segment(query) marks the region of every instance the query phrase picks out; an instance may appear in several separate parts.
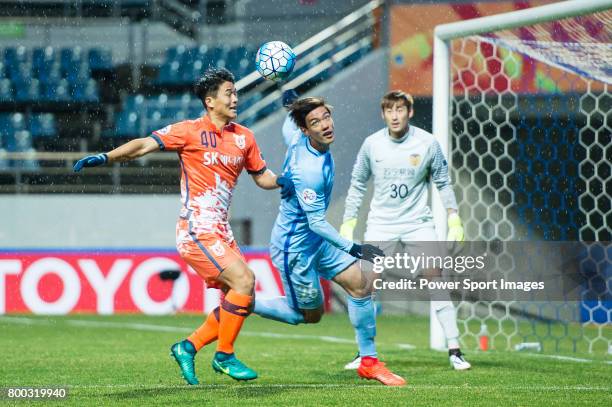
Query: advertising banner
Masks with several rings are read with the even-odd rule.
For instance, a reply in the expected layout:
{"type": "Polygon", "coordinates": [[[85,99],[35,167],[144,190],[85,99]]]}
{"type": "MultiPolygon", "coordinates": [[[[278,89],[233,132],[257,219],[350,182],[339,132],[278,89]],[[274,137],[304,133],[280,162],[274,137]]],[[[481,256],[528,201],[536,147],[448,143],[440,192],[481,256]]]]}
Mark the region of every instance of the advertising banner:
{"type": "MultiPolygon", "coordinates": [[[[165,314],[176,312],[208,312],[218,305],[220,293],[218,289],[207,289],[203,281],[179,256],[175,250],[164,249],[152,250],[133,249],[117,250],[92,250],[60,250],[0,250],[0,314],[15,313],[53,314],[58,315],[78,312],[104,314],[124,313],[165,314]],[[167,278],[173,275],[179,277],[174,280],[167,278]]],[[[244,250],[249,267],[256,273],[256,295],[264,297],[284,296],[280,274],[272,264],[267,250],[244,250]]],[[[329,303],[329,294],[325,302],[329,303]]]]}

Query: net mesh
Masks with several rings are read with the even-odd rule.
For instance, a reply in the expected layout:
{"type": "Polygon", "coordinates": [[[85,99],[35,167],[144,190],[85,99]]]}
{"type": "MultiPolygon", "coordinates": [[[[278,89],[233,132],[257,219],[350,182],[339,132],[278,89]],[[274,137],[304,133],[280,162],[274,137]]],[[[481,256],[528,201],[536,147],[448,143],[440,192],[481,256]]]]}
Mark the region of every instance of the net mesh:
{"type": "MultiPolygon", "coordinates": [[[[612,98],[609,92],[612,58],[611,51],[612,33],[604,27],[612,25],[612,11],[455,40],[451,43],[452,102],[452,174],[455,181],[460,214],[465,224],[466,240],[559,240],[610,241],[612,226],[612,177],[612,98]]],[[[604,251],[602,256],[590,256],[584,263],[591,268],[590,283],[602,286],[611,301],[551,302],[527,303],[515,301],[461,301],[458,308],[458,317],[462,330],[462,345],[467,348],[476,348],[481,325],[487,324],[492,347],[509,350],[522,342],[539,342],[545,351],[564,351],[607,352],[612,345],[612,294],[612,253],[604,251]]],[[[512,267],[511,262],[499,265],[500,272],[512,267]]]]}

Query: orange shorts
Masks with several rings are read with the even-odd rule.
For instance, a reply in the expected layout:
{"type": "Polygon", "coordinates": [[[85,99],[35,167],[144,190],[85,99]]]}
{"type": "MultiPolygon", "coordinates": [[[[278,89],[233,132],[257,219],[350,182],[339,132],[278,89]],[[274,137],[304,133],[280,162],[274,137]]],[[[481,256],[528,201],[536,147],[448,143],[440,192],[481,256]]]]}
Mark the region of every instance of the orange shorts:
{"type": "Polygon", "coordinates": [[[221,236],[216,234],[201,234],[189,241],[181,243],[177,248],[181,258],[195,270],[201,278],[205,280],[209,288],[221,288],[217,279],[222,271],[234,263],[239,260],[246,261],[235,240],[229,243],[221,236]]]}

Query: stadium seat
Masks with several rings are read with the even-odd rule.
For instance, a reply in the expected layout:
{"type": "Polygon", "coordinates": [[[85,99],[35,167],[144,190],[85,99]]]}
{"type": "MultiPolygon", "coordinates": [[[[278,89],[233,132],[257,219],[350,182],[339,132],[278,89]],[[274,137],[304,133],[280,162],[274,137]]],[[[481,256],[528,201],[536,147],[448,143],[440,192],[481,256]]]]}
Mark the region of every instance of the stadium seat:
{"type": "Polygon", "coordinates": [[[42,86],[41,98],[46,101],[53,102],[66,102],[71,100],[69,83],[66,79],[62,79],[57,83],[50,83],[42,86]]]}
{"type": "Polygon", "coordinates": [[[71,92],[72,99],[77,102],[91,103],[99,101],[99,96],[98,85],[95,80],[90,78],[86,80],[77,82],[72,85],[71,92]]]}
{"type": "Polygon", "coordinates": [[[87,61],[79,61],[74,63],[65,73],[65,77],[69,82],[73,84],[86,81],[91,78],[91,71],[87,61]]]}
{"type": "MultiPolygon", "coordinates": [[[[6,144],[6,149],[8,152],[25,153],[36,153],[32,145],[32,136],[28,130],[20,130],[8,135],[8,140],[6,144]]],[[[27,159],[11,160],[11,168],[17,168],[27,170],[38,170],[40,166],[37,160],[33,158],[25,158],[27,159]]]]}
{"type": "Polygon", "coordinates": [[[7,72],[5,64],[3,60],[0,60],[0,79],[7,78],[7,72]]]}
{"type": "Polygon", "coordinates": [[[88,58],[89,65],[92,70],[109,70],[113,68],[111,51],[107,49],[95,48],[89,49],[88,58]]]}
{"type": "MultiPolygon", "coordinates": [[[[4,114],[0,114],[0,138],[4,137],[5,138],[8,133],[13,131],[11,123],[11,116],[10,114],[2,113],[4,114]]],[[[5,144],[3,144],[7,141],[5,139],[0,139],[0,148],[5,147],[5,144]]]]}
{"type": "Polygon", "coordinates": [[[140,116],[134,111],[121,111],[118,116],[115,125],[115,136],[120,137],[132,137],[141,135],[141,125],[140,116]]]}
{"type": "Polygon", "coordinates": [[[8,65],[12,65],[16,60],[16,48],[12,47],[8,47],[4,49],[4,62],[8,65]]]}
{"type": "Polygon", "coordinates": [[[14,99],[18,102],[31,102],[36,101],[40,99],[40,82],[36,79],[32,79],[28,81],[22,81],[14,82],[15,90],[14,99]]]}
{"type": "Polygon", "coordinates": [[[143,112],[145,100],[144,96],[140,94],[134,95],[129,95],[124,102],[123,106],[123,110],[128,111],[133,111],[139,113],[143,112]]]}
{"type": "Polygon", "coordinates": [[[38,78],[41,82],[42,85],[48,85],[52,84],[57,85],[62,78],[58,61],[43,70],[39,72],[38,78]]]}
{"type": "Polygon", "coordinates": [[[23,82],[27,81],[31,78],[32,66],[27,62],[20,62],[12,65],[8,65],[7,68],[8,77],[9,77],[14,81],[19,81],[23,82]]]}
{"type": "Polygon", "coordinates": [[[56,62],[59,63],[56,54],[55,49],[49,46],[44,48],[35,48],[32,53],[32,62],[33,72],[35,75],[43,71],[51,70],[50,69],[56,62]]]}
{"type": "Polygon", "coordinates": [[[14,100],[13,87],[12,82],[8,79],[0,79],[0,103],[5,102],[10,102],[14,100]]]}
{"type": "Polygon", "coordinates": [[[68,73],[74,70],[76,66],[80,67],[84,63],[86,63],[81,47],[77,47],[71,48],[62,48],[60,52],[60,62],[61,70],[64,76],[68,75],[68,73]]]}
{"type": "Polygon", "coordinates": [[[39,138],[48,138],[57,136],[57,130],[55,116],[49,113],[41,113],[32,115],[30,122],[30,133],[34,139],[39,138]]]}
{"type": "Polygon", "coordinates": [[[156,110],[160,111],[164,111],[168,106],[168,95],[164,93],[162,93],[152,100],[151,104],[156,110]]]}

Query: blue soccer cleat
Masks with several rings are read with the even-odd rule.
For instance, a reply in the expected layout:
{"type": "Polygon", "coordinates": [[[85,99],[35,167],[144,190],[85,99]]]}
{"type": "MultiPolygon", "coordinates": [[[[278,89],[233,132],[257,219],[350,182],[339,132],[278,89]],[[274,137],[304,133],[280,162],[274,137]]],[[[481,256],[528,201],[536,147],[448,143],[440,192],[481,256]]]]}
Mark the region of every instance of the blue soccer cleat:
{"type": "Polygon", "coordinates": [[[195,366],[194,359],[197,351],[195,349],[192,343],[187,340],[182,341],[174,344],[171,348],[170,356],[172,356],[179,366],[183,377],[189,385],[197,385],[199,382],[195,374],[195,366]]]}
{"type": "Polygon", "coordinates": [[[242,363],[241,361],[236,358],[234,354],[228,354],[217,352],[212,362],[212,366],[213,370],[220,374],[225,374],[238,381],[244,381],[256,379],[258,376],[256,372],[242,363]]]}

